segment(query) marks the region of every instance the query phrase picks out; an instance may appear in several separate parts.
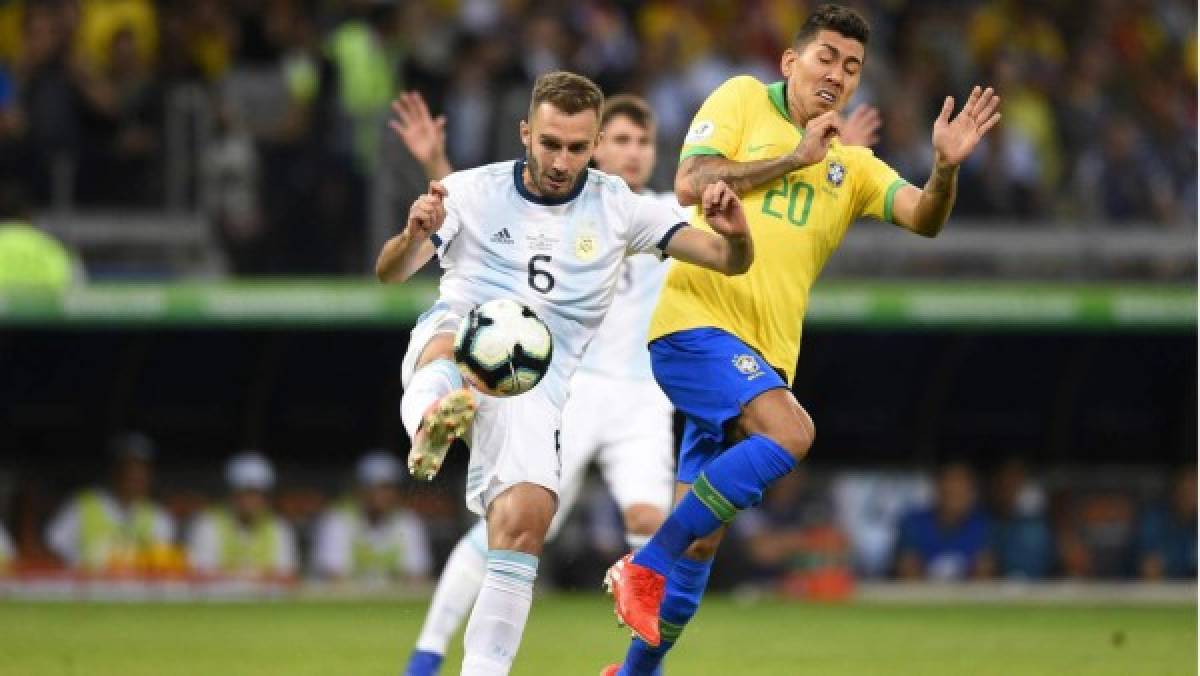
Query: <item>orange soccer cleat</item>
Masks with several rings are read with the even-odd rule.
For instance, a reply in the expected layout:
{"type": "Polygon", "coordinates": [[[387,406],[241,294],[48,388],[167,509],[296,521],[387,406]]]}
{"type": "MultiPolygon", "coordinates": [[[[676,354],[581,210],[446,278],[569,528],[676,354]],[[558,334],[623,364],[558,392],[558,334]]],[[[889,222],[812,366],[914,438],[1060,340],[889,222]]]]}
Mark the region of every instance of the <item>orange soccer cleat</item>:
{"type": "Polygon", "coordinates": [[[600,676],[617,676],[618,672],[619,672],[622,665],[620,664],[612,664],[607,666],[601,671],[600,676]]]}
{"type": "Polygon", "coordinates": [[[615,610],[619,622],[627,626],[640,638],[652,647],[658,647],[661,642],[659,623],[659,609],[665,594],[665,577],[650,569],[632,562],[632,554],[627,554],[607,570],[605,578],[605,587],[614,596],[615,610]]]}

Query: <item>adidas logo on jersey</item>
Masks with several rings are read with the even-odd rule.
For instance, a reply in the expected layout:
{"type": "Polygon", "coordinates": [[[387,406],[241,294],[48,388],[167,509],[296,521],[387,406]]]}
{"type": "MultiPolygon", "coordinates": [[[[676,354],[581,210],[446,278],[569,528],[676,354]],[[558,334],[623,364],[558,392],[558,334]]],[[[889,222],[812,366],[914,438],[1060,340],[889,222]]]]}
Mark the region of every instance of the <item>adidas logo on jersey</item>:
{"type": "Polygon", "coordinates": [[[493,234],[491,238],[491,242],[501,244],[512,244],[515,243],[507,228],[503,228],[500,230],[493,234]]]}

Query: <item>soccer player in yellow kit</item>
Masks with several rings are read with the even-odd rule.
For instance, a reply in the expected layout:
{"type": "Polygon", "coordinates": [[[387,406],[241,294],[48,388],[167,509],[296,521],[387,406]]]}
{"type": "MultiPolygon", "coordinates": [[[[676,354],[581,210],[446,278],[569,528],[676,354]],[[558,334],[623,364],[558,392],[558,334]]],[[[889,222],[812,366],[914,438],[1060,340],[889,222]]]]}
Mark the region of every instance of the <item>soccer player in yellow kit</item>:
{"type": "Polygon", "coordinates": [[[842,145],[837,138],[842,121],[839,111],[855,93],[864,66],[869,27],[857,11],[826,4],[810,15],[780,60],[785,80],[767,86],[751,77],[734,77],[711,94],[697,113],[684,144],[674,187],[682,205],[694,205],[706,185],[722,179],[742,196],[745,213],[758,244],[756,261],[745,276],[726,278],[687,264],[675,264],[669,273],[650,327],[650,349],[656,380],[686,420],[677,473],[679,505],[646,546],[615,564],[607,576],[619,616],[637,635],[622,666],[605,669],[606,674],[651,674],[697,609],[720,537],[738,511],[757,503],[768,484],[790,471],[807,453],[814,438],[814,424],[790,391],[810,287],[854,219],[866,214],[929,237],[939,233],[954,203],[958,167],[999,119],[999,97],[989,88],[975,87],[958,115],[949,96],[933,126],[934,170],[923,188],[912,187],[866,148],[842,145]]]}

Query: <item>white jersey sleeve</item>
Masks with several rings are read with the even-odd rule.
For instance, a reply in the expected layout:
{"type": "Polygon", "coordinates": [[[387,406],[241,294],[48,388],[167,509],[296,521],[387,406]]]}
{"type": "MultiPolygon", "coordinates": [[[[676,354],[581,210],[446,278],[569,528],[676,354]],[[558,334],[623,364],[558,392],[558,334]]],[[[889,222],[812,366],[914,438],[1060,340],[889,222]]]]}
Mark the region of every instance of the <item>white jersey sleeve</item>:
{"type": "Polygon", "coordinates": [[[438,258],[444,258],[446,251],[461,229],[463,211],[462,206],[467,199],[467,193],[470,189],[470,180],[464,176],[464,172],[456,172],[447,176],[441,181],[448,194],[444,202],[446,216],[441,227],[430,238],[434,245],[438,258]]]}
{"type": "Polygon", "coordinates": [[[681,214],[663,201],[650,196],[634,193],[625,188],[632,206],[632,211],[629,221],[629,244],[628,253],[633,254],[653,254],[661,258],[665,255],[665,248],[671,236],[680,228],[687,226],[688,222],[686,215],[681,214]]]}

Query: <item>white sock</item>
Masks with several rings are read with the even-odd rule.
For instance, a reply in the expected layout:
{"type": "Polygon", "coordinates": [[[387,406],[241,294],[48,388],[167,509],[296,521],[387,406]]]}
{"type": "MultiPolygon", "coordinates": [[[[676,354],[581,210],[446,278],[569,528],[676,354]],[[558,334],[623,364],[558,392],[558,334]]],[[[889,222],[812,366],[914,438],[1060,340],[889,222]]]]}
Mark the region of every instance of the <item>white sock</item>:
{"type": "Polygon", "coordinates": [[[465,633],[465,653],[461,676],[502,676],[509,673],[519,645],[532,602],[533,588],[539,557],[517,551],[503,550],[489,550],[487,562],[487,571],[465,633]]]}
{"type": "Polygon", "coordinates": [[[464,386],[462,375],[455,363],[449,359],[444,358],[434,360],[416,370],[410,380],[408,388],[403,392],[401,404],[402,421],[411,439],[415,434],[425,413],[434,402],[447,394],[464,386]]]}
{"type": "Polygon", "coordinates": [[[481,520],[456,544],[441,574],[416,645],[416,649],[444,655],[450,640],[471,610],[483,582],[487,563],[487,542],[485,521],[481,520]]]}

